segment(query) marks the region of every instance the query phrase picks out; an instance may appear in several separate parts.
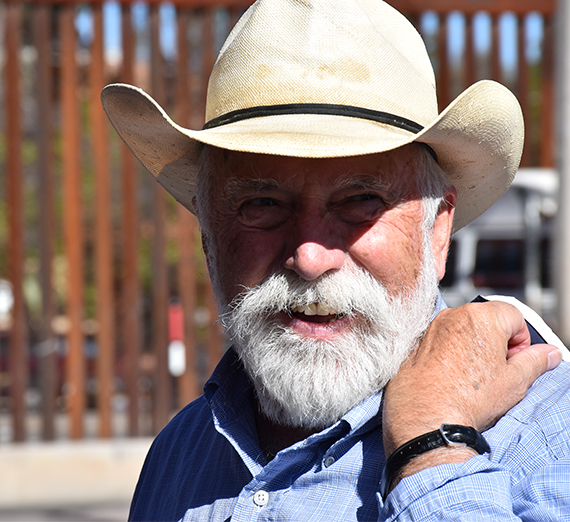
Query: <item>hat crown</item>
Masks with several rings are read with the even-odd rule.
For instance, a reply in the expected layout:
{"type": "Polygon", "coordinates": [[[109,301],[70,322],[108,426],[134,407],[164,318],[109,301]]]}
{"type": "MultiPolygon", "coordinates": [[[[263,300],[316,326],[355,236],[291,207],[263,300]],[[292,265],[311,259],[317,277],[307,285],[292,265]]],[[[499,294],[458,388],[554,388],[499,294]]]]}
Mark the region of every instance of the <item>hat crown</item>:
{"type": "Polygon", "coordinates": [[[101,93],[104,107],[115,128],[140,160],[178,201],[191,210],[202,144],[240,152],[312,158],[327,158],[380,153],[417,141],[424,142],[436,152],[439,164],[458,192],[454,224],[456,231],[489,208],[509,187],[520,160],[524,139],[524,125],[521,108],[513,94],[500,84],[487,80],[473,84],[438,115],[433,69],[421,37],[405,17],[380,0],[258,0],[244,15],[230,34],[220,53],[210,79],[206,113],[208,122],[202,131],[178,126],[150,96],[134,86],[110,85],[101,93]]]}
{"type": "Polygon", "coordinates": [[[390,5],[378,0],[257,0],[242,17],[229,36],[221,50],[210,78],[206,111],[206,121],[240,109],[286,104],[335,104],[352,106],[395,114],[425,126],[432,122],[438,113],[433,69],[422,39],[410,22],[390,5]]]}

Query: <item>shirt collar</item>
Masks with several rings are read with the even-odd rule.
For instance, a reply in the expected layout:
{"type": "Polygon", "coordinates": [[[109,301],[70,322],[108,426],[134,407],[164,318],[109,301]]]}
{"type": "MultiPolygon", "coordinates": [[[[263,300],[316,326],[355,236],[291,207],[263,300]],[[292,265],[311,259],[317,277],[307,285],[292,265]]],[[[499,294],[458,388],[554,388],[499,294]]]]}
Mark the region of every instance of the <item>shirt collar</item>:
{"type": "Polygon", "coordinates": [[[430,319],[430,323],[434,319],[437,314],[448,307],[443,298],[440,291],[438,290],[437,294],[435,310],[431,318],[430,319]]]}
{"type": "MultiPolygon", "coordinates": [[[[249,441],[257,440],[253,411],[253,387],[234,349],[230,348],[224,355],[211,377],[204,387],[204,396],[212,411],[216,427],[234,446],[249,467],[253,470],[259,466],[260,456],[249,441]]],[[[377,427],[380,423],[380,408],[382,397],[382,391],[367,398],[348,412],[338,421],[329,427],[308,437],[302,444],[306,445],[318,444],[327,439],[338,440],[367,432],[377,427]]]]}

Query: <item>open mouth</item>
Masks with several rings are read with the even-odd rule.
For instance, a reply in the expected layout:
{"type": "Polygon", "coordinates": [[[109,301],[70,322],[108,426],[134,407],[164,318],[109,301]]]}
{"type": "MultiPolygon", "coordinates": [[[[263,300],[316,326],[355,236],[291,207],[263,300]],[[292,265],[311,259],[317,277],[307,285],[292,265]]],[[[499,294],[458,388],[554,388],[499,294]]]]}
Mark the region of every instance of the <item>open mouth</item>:
{"type": "Polygon", "coordinates": [[[340,312],[336,310],[324,303],[313,303],[306,305],[291,306],[288,311],[288,314],[301,320],[316,323],[331,323],[347,316],[349,312],[340,312]]]}

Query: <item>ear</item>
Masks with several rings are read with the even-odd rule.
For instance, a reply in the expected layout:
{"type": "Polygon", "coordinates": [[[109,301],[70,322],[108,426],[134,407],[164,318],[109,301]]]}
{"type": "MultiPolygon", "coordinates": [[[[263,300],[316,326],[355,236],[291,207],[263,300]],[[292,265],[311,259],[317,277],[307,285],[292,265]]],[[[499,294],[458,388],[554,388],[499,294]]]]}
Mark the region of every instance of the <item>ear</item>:
{"type": "Polygon", "coordinates": [[[432,241],[432,247],[435,270],[439,281],[444,277],[447,257],[451,235],[454,214],[457,195],[455,188],[447,192],[437,214],[433,228],[432,241]]]}

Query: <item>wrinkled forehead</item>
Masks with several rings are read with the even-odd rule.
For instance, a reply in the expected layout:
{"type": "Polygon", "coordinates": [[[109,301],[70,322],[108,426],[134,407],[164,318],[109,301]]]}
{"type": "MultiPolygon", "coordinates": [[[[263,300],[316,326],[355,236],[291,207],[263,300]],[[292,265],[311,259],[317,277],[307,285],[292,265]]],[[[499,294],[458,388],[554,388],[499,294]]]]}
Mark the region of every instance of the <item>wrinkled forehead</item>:
{"type": "Polygon", "coordinates": [[[422,168],[421,157],[426,153],[420,145],[415,143],[387,152],[358,156],[330,158],[303,158],[238,152],[210,147],[205,150],[205,167],[201,173],[210,177],[209,188],[217,193],[246,189],[257,191],[277,189],[293,190],[307,184],[321,184],[332,190],[351,189],[374,190],[379,189],[397,191],[401,196],[417,196],[419,175],[422,168]]]}

